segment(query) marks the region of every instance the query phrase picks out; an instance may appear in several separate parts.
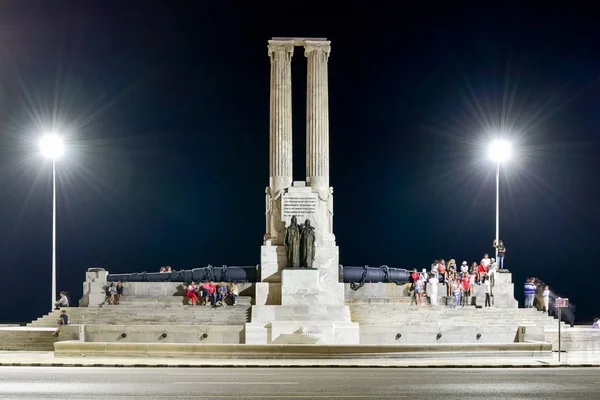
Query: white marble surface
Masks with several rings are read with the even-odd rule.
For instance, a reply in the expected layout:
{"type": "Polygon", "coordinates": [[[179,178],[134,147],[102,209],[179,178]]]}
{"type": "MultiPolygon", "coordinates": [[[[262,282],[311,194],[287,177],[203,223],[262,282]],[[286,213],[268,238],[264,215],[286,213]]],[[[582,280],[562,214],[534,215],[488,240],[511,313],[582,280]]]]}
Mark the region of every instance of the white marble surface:
{"type": "Polygon", "coordinates": [[[255,284],[255,305],[281,305],[281,283],[260,282],[255,284]]]}
{"type": "Polygon", "coordinates": [[[318,344],[359,344],[359,326],[357,323],[338,321],[292,321],[275,321],[267,324],[251,323],[246,324],[246,344],[269,344],[276,343],[281,335],[306,334],[318,338],[318,344]]]}
{"type": "Polygon", "coordinates": [[[275,321],[330,321],[351,322],[350,311],[348,306],[300,305],[289,306],[267,305],[261,306],[252,306],[252,322],[261,323],[269,323],[275,321]]]}
{"type": "Polygon", "coordinates": [[[281,299],[281,304],[285,306],[290,305],[319,305],[319,271],[315,269],[298,268],[300,269],[283,269],[282,274],[281,299]]]}
{"type": "Polygon", "coordinates": [[[83,295],[79,302],[79,307],[97,307],[104,303],[106,296],[105,291],[105,287],[107,284],[107,277],[109,273],[108,271],[88,271],[86,273],[86,280],[83,284],[83,295]]]}
{"type": "Polygon", "coordinates": [[[275,193],[284,188],[291,186],[293,173],[292,124],[292,95],[291,64],[294,48],[294,41],[268,40],[268,53],[271,60],[270,101],[270,186],[275,193]]]}
{"type": "Polygon", "coordinates": [[[265,245],[261,247],[260,279],[263,282],[281,282],[281,272],[287,265],[286,247],[282,245],[265,245]]]}

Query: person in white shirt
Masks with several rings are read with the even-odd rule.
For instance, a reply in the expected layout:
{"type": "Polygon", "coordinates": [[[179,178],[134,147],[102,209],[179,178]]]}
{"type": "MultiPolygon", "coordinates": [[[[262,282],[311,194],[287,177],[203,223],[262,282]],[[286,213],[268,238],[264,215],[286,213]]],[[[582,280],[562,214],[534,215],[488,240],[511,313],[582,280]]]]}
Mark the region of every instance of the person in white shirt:
{"type": "Polygon", "coordinates": [[[546,314],[549,310],[549,302],[550,292],[549,287],[550,286],[546,285],[544,290],[542,294],[544,307],[544,312],[546,312],[546,314]]]}
{"type": "Polygon", "coordinates": [[[491,261],[488,254],[486,254],[488,253],[484,254],[484,258],[481,260],[481,264],[487,267],[490,265],[491,261]]]}
{"type": "Polygon", "coordinates": [[[110,294],[109,300],[109,304],[115,304],[116,302],[117,293],[117,289],[113,282],[110,286],[109,289],[109,296],[110,294]]]}
{"type": "Polygon", "coordinates": [[[427,283],[426,291],[428,296],[429,297],[431,306],[437,306],[438,288],[438,278],[433,274],[431,274],[429,279],[427,283]]]}
{"type": "Polygon", "coordinates": [[[469,268],[468,267],[467,261],[463,261],[461,265],[461,273],[468,273],[469,268]]]}
{"type": "Polygon", "coordinates": [[[69,307],[69,301],[64,291],[61,291],[60,294],[60,299],[56,302],[55,303],[56,310],[60,309],[62,307],[69,307]]]}
{"type": "Polygon", "coordinates": [[[593,328],[600,328],[600,318],[595,318],[592,326],[590,327],[593,328]]]}
{"type": "Polygon", "coordinates": [[[439,270],[439,264],[434,262],[431,266],[431,273],[437,278],[439,277],[439,273],[438,268],[439,270]]]}

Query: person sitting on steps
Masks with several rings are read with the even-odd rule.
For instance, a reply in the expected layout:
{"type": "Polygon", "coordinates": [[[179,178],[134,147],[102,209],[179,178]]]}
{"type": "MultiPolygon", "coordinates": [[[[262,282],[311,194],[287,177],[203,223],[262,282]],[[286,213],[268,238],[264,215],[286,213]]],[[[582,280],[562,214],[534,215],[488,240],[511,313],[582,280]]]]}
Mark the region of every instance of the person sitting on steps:
{"type": "Polygon", "coordinates": [[[55,332],[54,333],[55,336],[58,336],[60,331],[60,327],[68,325],[69,321],[69,318],[67,314],[66,315],[66,310],[62,310],[58,320],[57,323],[57,328],[55,332]]]}
{"type": "Polygon", "coordinates": [[[55,303],[55,310],[59,310],[62,307],[69,307],[69,301],[64,291],[61,291],[59,300],[56,302],[55,303]]]}
{"type": "Polygon", "coordinates": [[[239,287],[237,283],[235,282],[234,281],[231,285],[231,286],[229,291],[233,306],[236,306],[237,297],[239,296],[239,287]]]}
{"type": "Polygon", "coordinates": [[[222,282],[221,282],[218,287],[217,294],[217,303],[220,307],[225,305],[225,299],[228,295],[228,291],[226,283],[222,282]]]}

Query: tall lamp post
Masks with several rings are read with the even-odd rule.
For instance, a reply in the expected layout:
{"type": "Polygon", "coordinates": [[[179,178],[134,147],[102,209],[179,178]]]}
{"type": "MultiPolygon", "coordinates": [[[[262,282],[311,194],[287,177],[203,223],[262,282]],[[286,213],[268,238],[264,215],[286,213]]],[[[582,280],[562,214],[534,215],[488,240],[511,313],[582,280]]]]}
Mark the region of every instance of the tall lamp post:
{"type": "Polygon", "coordinates": [[[56,164],[58,160],[64,152],[64,144],[62,138],[54,134],[47,134],[41,138],[39,144],[42,154],[48,159],[52,160],[52,274],[51,311],[54,307],[54,303],[56,299],[56,218],[56,164]]]}
{"type": "MultiPolygon", "coordinates": [[[[500,204],[499,185],[500,169],[500,165],[509,158],[511,152],[511,148],[510,144],[506,141],[502,140],[495,140],[491,145],[489,151],[490,158],[495,162],[497,166],[496,171],[496,217],[495,238],[495,242],[498,246],[499,238],[499,216],[500,204]]],[[[495,251],[495,258],[497,261],[498,255],[498,249],[496,246],[495,251]]]]}

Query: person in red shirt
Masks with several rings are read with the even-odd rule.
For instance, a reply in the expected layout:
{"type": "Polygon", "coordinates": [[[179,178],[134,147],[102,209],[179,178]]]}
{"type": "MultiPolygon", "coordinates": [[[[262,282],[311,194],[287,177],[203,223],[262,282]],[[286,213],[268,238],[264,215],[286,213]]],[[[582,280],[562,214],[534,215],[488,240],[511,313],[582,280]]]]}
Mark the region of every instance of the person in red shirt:
{"type": "Polygon", "coordinates": [[[420,276],[420,275],[415,267],[412,272],[411,275],[411,280],[413,284],[418,280],[419,280],[420,276]]]}
{"type": "Polygon", "coordinates": [[[217,288],[214,282],[210,282],[209,289],[208,287],[209,297],[211,297],[213,301],[213,303],[211,304],[216,305],[217,299],[217,288]]]}
{"type": "Polygon", "coordinates": [[[463,294],[462,298],[463,302],[463,306],[466,306],[470,304],[469,301],[469,297],[470,279],[468,274],[462,274],[462,284],[463,294]]]}
{"type": "Polygon", "coordinates": [[[478,284],[482,283],[481,282],[481,280],[484,274],[487,274],[488,270],[488,267],[482,263],[483,264],[479,264],[478,269],[478,284]]]}

